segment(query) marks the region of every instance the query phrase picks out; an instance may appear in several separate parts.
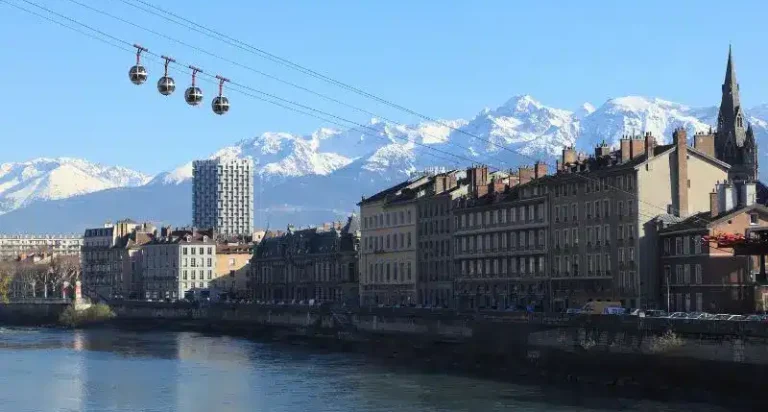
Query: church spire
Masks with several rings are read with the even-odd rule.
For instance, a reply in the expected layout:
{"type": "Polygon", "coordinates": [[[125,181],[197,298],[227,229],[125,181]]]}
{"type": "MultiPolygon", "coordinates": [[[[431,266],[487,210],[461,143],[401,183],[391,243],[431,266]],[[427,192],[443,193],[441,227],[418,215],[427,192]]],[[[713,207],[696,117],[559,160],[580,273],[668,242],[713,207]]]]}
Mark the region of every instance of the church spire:
{"type": "Polygon", "coordinates": [[[729,45],[728,57],[725,78],[722,87],[722,93],[721,114],[730,117],[735,117],[740,106],[739,86],[736,77],[734,62],[732,54],[732,47],[729,45]]]}

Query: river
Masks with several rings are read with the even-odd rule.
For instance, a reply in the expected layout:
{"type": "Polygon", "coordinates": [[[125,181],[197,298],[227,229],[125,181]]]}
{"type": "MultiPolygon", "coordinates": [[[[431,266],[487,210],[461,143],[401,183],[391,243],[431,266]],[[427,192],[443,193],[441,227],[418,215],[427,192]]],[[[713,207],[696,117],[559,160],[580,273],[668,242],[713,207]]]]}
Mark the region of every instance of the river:
{"type": "Polygon", "coordinates": [[[152,411],[207,412],[252,411],[372,412],[449,411],[610,411],[619,410],[642,411],[724,411],[714,406],[589,396],[560,387],[524,386],[451,375],[426,373],[400,366],[388,366],[357,355],[319,352],[308,348],[254,342],[242,339],[180,332],[134,332],[122,330],[100,330],[68,331],[61,330],[0,328],[0,411],[29,412],[65,411],[124,412],[152,411]]]}

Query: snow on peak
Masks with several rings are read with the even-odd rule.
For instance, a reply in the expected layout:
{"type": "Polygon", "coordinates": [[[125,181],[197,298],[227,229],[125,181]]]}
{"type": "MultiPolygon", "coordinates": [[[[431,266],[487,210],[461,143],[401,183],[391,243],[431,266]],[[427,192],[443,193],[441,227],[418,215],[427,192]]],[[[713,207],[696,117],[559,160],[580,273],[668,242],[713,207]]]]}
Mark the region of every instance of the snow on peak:
{"type": "Polygon", "coordinates": [[[56,200],[113,188],[144,185],[151,180],[150,176],[123,167],[103,165],[76,158],[58,157],[60,158],[38,158],[23,162],[0,164],[0,214],[4,213],[40,200],[56,200]]]}

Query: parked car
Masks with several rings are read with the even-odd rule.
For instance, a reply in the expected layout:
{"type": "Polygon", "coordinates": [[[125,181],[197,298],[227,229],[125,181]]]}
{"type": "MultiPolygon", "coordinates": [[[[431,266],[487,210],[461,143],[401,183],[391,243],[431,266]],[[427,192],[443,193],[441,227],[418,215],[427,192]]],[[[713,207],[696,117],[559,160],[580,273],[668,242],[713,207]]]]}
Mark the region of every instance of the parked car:
{"type": "Polygon", "coordinates": [[[570,308],[565,311],[566,314],[581,314],[582,312],[582,310],[577,308],[570,308]]]}
{"type": "Polygon", "coordinates": [[[714,314],[713,320],[728,320],[735,315],[727,314],[716,314],[715,316],[714,314]]]}
{"type": "Polygon", "coordinates": [[[745,321],[754,322],[759,322],[767,320],[765,315],[753,314],[751,315],[746,316],[745,321]]]}
{"type": "Polygon", "coordinates": [[[668,317],[668,313],[666,311],[662,310],[646,310],[645,312],[645,316],[648,317],[659,318],[668,317]]]}

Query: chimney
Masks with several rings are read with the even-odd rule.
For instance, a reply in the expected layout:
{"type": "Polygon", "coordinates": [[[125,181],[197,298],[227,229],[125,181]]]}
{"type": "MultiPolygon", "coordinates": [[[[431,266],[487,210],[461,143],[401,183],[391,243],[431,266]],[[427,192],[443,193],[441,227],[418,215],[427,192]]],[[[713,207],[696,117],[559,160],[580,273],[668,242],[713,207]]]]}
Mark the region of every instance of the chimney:
{"type": "Polygon", "coordinates": [[[607,156],[610,154],[610,148],[605,141],[604,139],[601,144],[597,145],[595,149],[595,157],[599,159],[600,158],[607,156]]]}
{"type": "Polygon", "coordinates": [[[499,178],[495,178],[492,184],[492,188],[494,193],[502,193],[506,191],[507,185],[505,181],[505,179],[499,178]]]}
{"type": "Polygon", "coordinates": [[[567,147],[563,148],[562,155],[562,167],[564,168],[568,167],[568,165],[575,162],[576,160],[576,152],[574,146],[569,146],[571,147],[567,147]]]}
{"type": "Polygon", "coordinates": [[[561,171],[562,167],[561,162],[560,160],[556,160],[556,173],[560,171],[561,171]]]}
{"type": "Polygon", "coordinates": [[[718,183],[716,186],[718,194],[718,212],[723,213],[730,212],[734,208],[738,202],[737,193],[734,192],[732,183],[728,182],[724,182],[722,183],[718,183]]]}
{"type": "Polygon", "coordinates": [[[678,211],[677,215],[681,217],[688,217],[688,187],[687,152],[687,131],[683,128],[677,128],[673,134],[673,141],[676,146],[676,164],[677,178],[676,182],[677,190],[676,194],[677,206],[678,211]]]}
{"type": "Polygon", "coordinates": [[[443,192],[446,188],[446,176],[442,175],[438,175],[435,177],[434,186],[434,190],[435,194],[438,194],[443,192]]]}
{"type": "Polygon", "coordinates": [[[524,184],[529,182],[533,179],[534,175],[534,168],[527,166],[522,166],[518,168],[519,185],[520,184],[524,184]]]}
{"type": "Polygon", "coordinates": [[[469,177],[469,189],[472,194],[476,197],[481,197],[487,194],[488,186],[488,171],[487,166],[483,165],[476,165],[469,169],[467,173],[469,177]]]}
{"type": "Polygon", "coordinates": [[[719,210],[718,193],[714,191],[710,193],[710,213],[712,218],[714,218],[719,214],[719,210]]]}
{"type": "Polygon", "coordinates": [[[714,136],[712,133],[706,134],[702,132],[695,135],[694,140],[694,147],[699,151],[711,157],[715,157],[714,142],[714,136]]]}
{"type": "Polygon", "coordinates": [[[535,164],[534,169],[534,178],[537,179],[544,177],[547,173],[547,164],[543,162],[539,161],[538,160],[535,164]]]}
{"type": "Polygon", "coordinates": [[[630,141],[627,136],[622,136],[620,143],[621,163],[624,163],[630,159],[631,159],[630,150],[630,145],[631,145],[630,141]]]}
{"type": "Polygon", "coordinates": [[[630,158],[634,159],[645,153],[644,146],[645,142],[641,137],[637,136],[633,136],[630,141],[630,158]]]}
{"type": "Polygon", "coordinates": [[[656,142],[655,137],[653,137],[651,132],[646,132],[645,137],[644,135],[645,141],[645,149],[646,159],[650,159],[654,157],[654,149],[656,145],[656,142]]]}
{"type": "Polygon", "coordinates": [[[739,206],[744,207],[751,206],[756,203],[756,184],[753,182],[744,182],[740,185],[739,192],[739,206]]]}
{"type": "Polygon", "coordinates": [[[510,173],[508,179],[508,186],[511,188],[517,186],[519,183],[519,177],[517,173],[511,172],[510,173]]]}

